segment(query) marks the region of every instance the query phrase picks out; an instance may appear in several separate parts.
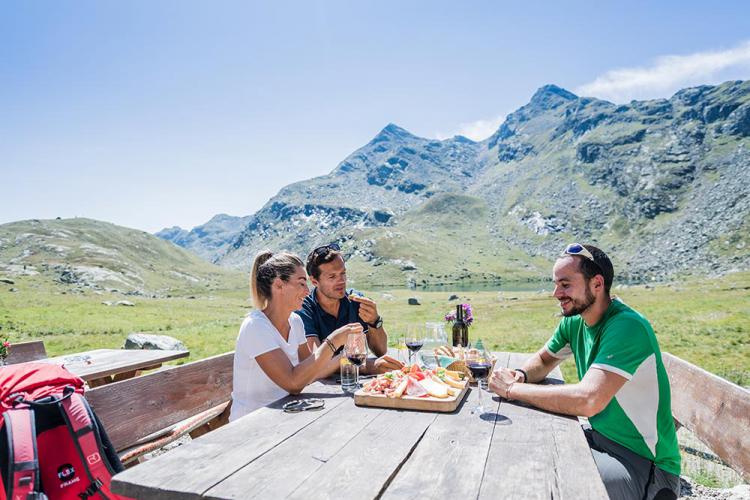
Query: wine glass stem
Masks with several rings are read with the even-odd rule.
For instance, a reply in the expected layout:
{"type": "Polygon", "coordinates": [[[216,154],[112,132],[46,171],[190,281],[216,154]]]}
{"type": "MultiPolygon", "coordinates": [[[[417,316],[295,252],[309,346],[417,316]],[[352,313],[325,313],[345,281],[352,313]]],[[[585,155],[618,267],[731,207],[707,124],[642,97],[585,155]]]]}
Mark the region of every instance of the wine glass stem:
{"type": "Polygon", "coordinates": [[[355,375],[354,379],[355,379],[354,383],[355,387],[359,388],[359,366],[357,365],[354,366],[355,375]]]}
{"type": "Polygon", "coordinates": [[[477,379],[477,387],[478,399],[477,408],[482,408],[482,379],[478,378],[477,379]]]}

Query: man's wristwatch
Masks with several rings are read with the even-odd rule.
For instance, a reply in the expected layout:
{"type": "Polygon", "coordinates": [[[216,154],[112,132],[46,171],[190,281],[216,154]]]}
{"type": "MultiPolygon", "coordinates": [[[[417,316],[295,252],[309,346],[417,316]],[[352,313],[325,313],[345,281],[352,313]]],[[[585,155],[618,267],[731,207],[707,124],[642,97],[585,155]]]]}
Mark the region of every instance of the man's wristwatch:
{"type": "Polygon", "coordinates": [[[381,316],[380,317],[379,315],[374,323],[368,323],[368,326],[372,328],[379,329],[381,328],[383,324],[383,320],[381,316]]]}

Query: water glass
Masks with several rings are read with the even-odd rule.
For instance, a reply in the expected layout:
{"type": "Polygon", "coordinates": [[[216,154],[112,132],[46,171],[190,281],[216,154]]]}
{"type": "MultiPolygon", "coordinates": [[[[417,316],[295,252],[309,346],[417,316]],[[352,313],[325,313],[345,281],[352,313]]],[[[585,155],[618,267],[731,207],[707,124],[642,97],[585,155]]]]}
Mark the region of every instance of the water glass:
{"type": "Polygon", "coordinates": [[[352,394],[357,391],[358,387],[357,380],[357,367],[350,362],[346,357],[342,356],[340,362],[341,387],[343,392],[348,394],[352,394]]]}

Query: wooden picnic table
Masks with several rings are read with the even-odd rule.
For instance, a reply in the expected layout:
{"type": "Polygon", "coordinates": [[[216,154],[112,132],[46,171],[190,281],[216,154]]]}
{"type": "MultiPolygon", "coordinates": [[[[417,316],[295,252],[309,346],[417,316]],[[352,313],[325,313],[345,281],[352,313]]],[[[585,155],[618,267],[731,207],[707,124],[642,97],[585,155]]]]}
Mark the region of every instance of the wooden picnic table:
{"type": "MultiPolygon", "coordinates": [[[[481,417],[470,412],[477,401],[474,387],[455,412],[446,414],[359,407],[333,383],[315,382],[300,395],[284,398],[176,449],[114,476],[112,487],[114,492],[134,498],[153,499],[222,498],[468,498],[608,498],[577,419],[538,410],[484,393],[487,412],[481,417]],[[286,414],[281,408],[285,402],[304,397],[324,398],[326,406],[321,410],[286,414]]],[[[498,366],[518,367],[527,355],[498,353],[498,366]]],[[[559,370],[546,383],[563,383],[559,370]]]]}
{"type": "Polygon", "coordinates": [[[40,361],[61,364],[71,372],[86,381],[92,388],[112,382],[134,377],[139,370],[159,368],[165,362],[189,356],[189,351],[161,350],[95,349],[94,350],[48,358],[40,361]]]}

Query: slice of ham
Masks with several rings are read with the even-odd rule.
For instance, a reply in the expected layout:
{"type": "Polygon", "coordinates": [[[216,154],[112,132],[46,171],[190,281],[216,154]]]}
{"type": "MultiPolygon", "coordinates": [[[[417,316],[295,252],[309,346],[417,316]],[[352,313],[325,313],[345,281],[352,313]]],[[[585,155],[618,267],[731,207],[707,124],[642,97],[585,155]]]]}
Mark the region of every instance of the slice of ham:
{"type": "Polygon", "coordinates": [[[427,392],[424,388],[415,377],[409,376],[407,384],[406,393],[407,395],[415,397],[421,397],[427,394],[427,392]]]}

